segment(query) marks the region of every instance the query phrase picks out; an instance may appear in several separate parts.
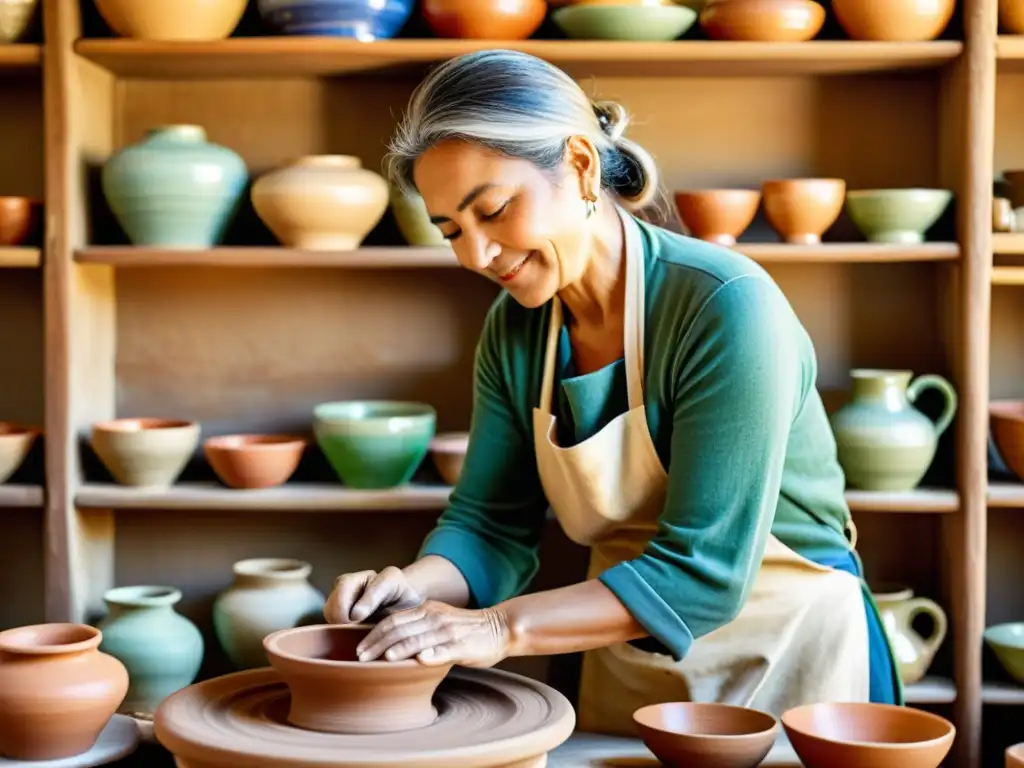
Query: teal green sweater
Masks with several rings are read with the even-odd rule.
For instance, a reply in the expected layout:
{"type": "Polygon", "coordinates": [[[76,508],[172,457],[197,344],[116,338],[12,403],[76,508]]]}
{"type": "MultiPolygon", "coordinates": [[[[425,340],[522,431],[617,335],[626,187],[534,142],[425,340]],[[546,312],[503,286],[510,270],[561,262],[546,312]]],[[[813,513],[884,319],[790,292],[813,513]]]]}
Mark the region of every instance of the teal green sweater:
{"type": "MultiPolygon", "coordinates": [[[[780,289],[758,264],[738,253],[641,222],[646,274],[644,401],[650,433],[668,476],[667,497],[656,534],[639,557],[606,570],[600,577],[638,622],[677,659],[682,659],[693,640],[733,620],[746,600],[770,531],[783,542],[811,560],[839,556],[850,549],[843,531],[849,515],[834,438],[816,386],[816,359],[811,340],[780,289]]],[[[523,592],[538,568],[538,548],[548,506],[540,483],[533,445],[532,411],[539,401],[550,305],[527,310],[502,293],[488,314],[477,350],[471,435],[462,473],[448,506],[420,551],[448,558],[464,574],[475,606],[488,607],[523,592]]],[[[573,375],[568,331],[563,326],[558,361],[557,409],[561,445],[571,445],[591,436],[628,407],[624,360],[583,376],[573,375]]]]}

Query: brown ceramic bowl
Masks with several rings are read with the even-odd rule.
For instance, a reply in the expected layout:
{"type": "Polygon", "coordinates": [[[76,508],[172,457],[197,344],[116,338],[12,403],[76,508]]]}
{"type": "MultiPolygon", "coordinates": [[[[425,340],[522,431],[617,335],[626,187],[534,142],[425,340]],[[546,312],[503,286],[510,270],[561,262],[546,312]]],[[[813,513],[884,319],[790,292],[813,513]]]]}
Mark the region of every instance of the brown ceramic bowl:
{"type": "Polygon", "coordinates": [[[308,443],[305,439],[294,435],[244,434],[212,437],[205,440],[203,444],[204,455],[218,477],[227,486],[238,489],[255,489],[277,486],[287,481],[295,471],[308,443]]]}
{"type": "Polygon", "coordinates": [[[34,199],[25,197],[5,196],[0,196],[0,247],[11,247],[23,245],[29,241],[35,233],[39,218],[40,202],[34,199]]]}
{"type": "Polygon", "coordinates": [[[0,483],[5,483],[23,463],[40,431],[32,427],[6,422],[0,422],[0,483]]]}
{"type": "Polygon", "coordinates": [[[710,39],[722,41],[802,42],[813,39],[822,28],[826,17],[825,8],[813,0],[711,0],[700,12],[700,25],[710,39]]]}
{"type": "Polygon", "coordinates": [[[991,431],[994,443],[1009,470],[1020,479],[1024,480],[1024,400],[996,400],[991,402],[989,407],[991,431]]]}
{"type": "Polygon", "coordinates": [[[816,244],[821,242],[821,237],[836,220],[842,211],[845,198],[846,186],[842,179],[782,179],[765,181],[762,185],[762,199],[766,218],[772,227],[787,243],[800,244],[816,244]]]}
{"type": "Polygon", "coordinates": [[[1005,752],[1005,768],[1024,768],[1024,743],[1019,743],[1008,748],[1005,752]]]}
{"type": "Polygon", "coordinates": [[[753,768],[761,763],[771,750],[779,730],[777,720],[769,714],[741,707],[714,703],[671,702],[642,707],[633,713],[633,720],[645,745],[663,763],[671,768],[684,768],[692,765],[704,768],[753,768]]]}
{"type": "Polygon", "coordinates": [[[1024,34],[1024,4],[1018,0],[999,0],[998,7],[998,21],[1000,29],[1004,32],[1010,34],[1024,34]]]}
{"type": "Polygon", "coordinates": [[[547,13],[546,0],[422,0],[422,16],[436,36],[447,38],[499,40],[519,40],[528,38],[539,28],[547,13]]]}
{"type": "Polygon", "coordinates": [[[675,201],[681,220],[692,237],[727,246],[735,245],[737,239],[749,226],[756,214],[761,198],[759,191],[739,189],[683,191],[675,193],[675,201]]]}
{"type": "Polygon", "coordinates": [[[468,447],[469,437],[469,432],[453,432],[438,434],[429,444],[429,450],[434,464],[445,483],[453,486],[457,484],[468,447]]]}
{"type": "Polygon", "coordinates": [[[908,42],[921,42],[934,40],[943,32],[949,23],[955,10],[956,0],[832,0],[832,10],[838,22],[851,39],[865,41],[908,42]]]}
{"type": "Polygon", "coordinates": [[[452,666],[427,666],[415,660],[359,662],[356,656],[356,647],[372,628],[366,625],[314,625],[278,631],[264,638],[264,648],[270,663],[288,686],[291,696],[288,721],[299,728],[330,733],[374,733],[402,731],[427,725],[436,720],[437,712],[432,702],[434,692],[452,666]]]}
{"type": "Polygon", "coordinates": [[[793,748],[806,768],[937,768],[950,750],[956,733],[954,725],[942,717],[909,707],[868,703],[825,703],[797,707],[784,712],[781,720],[793,748]]]}

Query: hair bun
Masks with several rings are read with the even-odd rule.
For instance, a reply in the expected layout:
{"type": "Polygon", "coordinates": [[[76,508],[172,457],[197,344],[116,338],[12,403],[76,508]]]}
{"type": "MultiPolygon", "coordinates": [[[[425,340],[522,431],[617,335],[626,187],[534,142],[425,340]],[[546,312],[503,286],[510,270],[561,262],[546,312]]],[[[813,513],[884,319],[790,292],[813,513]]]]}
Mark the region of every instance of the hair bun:
{"type": "Polygon", "coordinates": [[[625,108],[619,103],[612,101],[600,101],[593,104],[594,111],[602,130],[613,143],[619,141],[624,135],[629,123],[629,115],[625,108]]]}

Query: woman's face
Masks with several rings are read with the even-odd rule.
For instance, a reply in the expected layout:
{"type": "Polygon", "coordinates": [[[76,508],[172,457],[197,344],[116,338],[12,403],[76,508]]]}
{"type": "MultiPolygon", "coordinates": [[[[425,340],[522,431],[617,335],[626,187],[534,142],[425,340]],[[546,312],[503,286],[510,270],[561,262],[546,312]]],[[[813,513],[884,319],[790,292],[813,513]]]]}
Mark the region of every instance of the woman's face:
{"type": "Polygon", "coordinates": [[[447,140],[432,147],[415,161],[414,180],[432,220],[449,240],[461,265],[499,283],[522,305],[531,308],[542,306],[565,286],[579,279],[585,269],[592,224],[586,215],[586,196],[596,197],[599,174],[596,150],[584,139],[571,139],[562,166],[553,176],[527,161],[511,158],[481,146],[459,140],[447,140]]]}

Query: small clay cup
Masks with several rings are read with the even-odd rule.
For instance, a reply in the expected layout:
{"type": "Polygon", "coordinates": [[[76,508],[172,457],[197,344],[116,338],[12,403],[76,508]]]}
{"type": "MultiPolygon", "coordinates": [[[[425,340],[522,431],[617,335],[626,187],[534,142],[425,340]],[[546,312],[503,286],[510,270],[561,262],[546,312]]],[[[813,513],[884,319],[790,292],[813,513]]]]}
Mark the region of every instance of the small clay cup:
{"type": "Polygon", "coordinates": [[[845,197],[846,185],[842,179],[808,178],[804,179],[782,179],[765,181],[762,185],[762,197],[765,214],[769,223],[785,242],[793,244],[819,244],[824,233],[837,219],[842,211],[845,197]]]}
{"type": "Polygon", "coordinates": [[[124,485],[151,488],[166,488],[174,483],[194,454],[199,442],[200,426],[192,421],[158,418],[123,418],[93,424],[91,436],[91,444],[95,452],[117,482],[124,485]]]}
{"type": "Polygon", "coordinates": [[[262,434],[243,434],[211,437],[203,442],[204,455],[219,479],[227,486],[237,489],[256,489],[277,486],[287,481],[297,468],[308,442],[299,436],[262,434]]]}
{"type": "Polygon", "coordinates": [[[660,761],[671,768],[685,768],[692,765],[704,768],[755,768],[765,759],[775,742],[779,729],[778,723],[772,715],[752,709],[715,703],[670,702],[642,707],[633,713],[633,720],[644,743],[660,761]]]}
{"type": "Polygon", "coordinates": [[[1005,754],[1005,768],[1024,768],[1024,742],[1006,748],[1005,754]]]}
{"type": "Polygon", "coordinates": [[[429,450],[434,464],[445,483],[453,486],[457,484],[468,447],[469,439],[469,432],[453,432],[439,434],[429,443],[429,450]]]}
{"type": "Polygon", "coordinates": [[[832,0],[831,9],[837,21],[851,39],[865,41],[904,42],[924,42],[934,40],[945,30],[955,12],[956,0],[883,0],[884,5],[880,5],[878,0],[832,0]]]}
{"type": "Polygon", "coordinates": [[[989,409],[992,438],[1000,455],[1010,471],[1019,479],[1024,480],[1024,400],[995,400],[990,403],[989,409]]]}
{"type": "Polygon", "coordinates": [[[826,15],[824,7],[813,0],[713,0],[703,7],[700,14],[701,27],[711,39],[723,41],[787,42],[803,42],[814,38],[822,28],[826,15]]]}
{"type": "Polygon", "coordinates": [[[5,483],[23,463],[40,431],[32,427],[20,425],[8,422],[0,422],[0,483],[5,483]]]}
{"type": "Polygon", "coordinates": [[[0,247],[13,247],[23,245],[30,241],[35,233],[38,225],[40,204],[37,200],[25,197],[5,196],[0,196],[0,247]]]}
{"type": "Polygon", "coordinates": [[[733,246],[755,217],[761,198],[760,191],[737,189],[679,191],[674,195],[676,206],[682,221],[692,237],[726,246],[733,246]]]}
{"type": "Polygon", "coordinates": [[[445,38],[498,40],[520,40],[529,38],[540,26],[548,12],[545,0],[424,0],[421,4],[424,20],[437,36],[445,38]]]}
{"type": "Polygon", "coordinates": [[[908,707],[870,703],[823,703],[797,707],[784,712],[781,720],[793,748],[806,768],[937,768],[950,750],[956,731],[952,723],[939,716],[908,707]]]}
{"type": "Polygon", "coordinates": [[[263,644],[270,663],[288,686],[291,698],[287,721],[297,727],[314,731],[346,734],[397,732],[427,726],[437,718],[437,711],[432,701],[435,691],[452,666],[428,666],[415,660],[359,662],[355,651],[359,643],[373,628],[366,625],[313,625],[278,631],[266,637],[263,644]]]}

